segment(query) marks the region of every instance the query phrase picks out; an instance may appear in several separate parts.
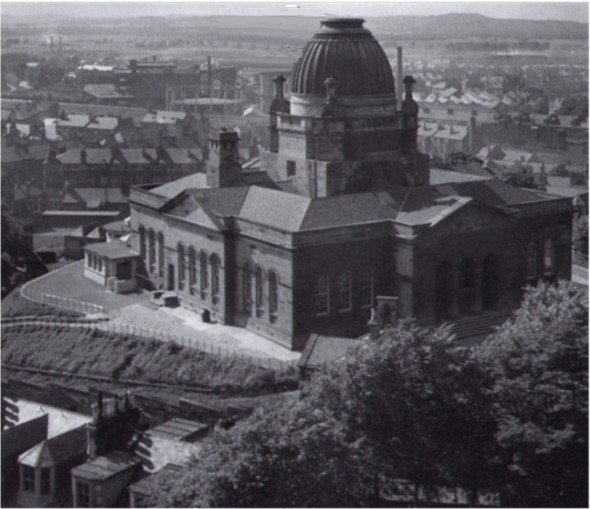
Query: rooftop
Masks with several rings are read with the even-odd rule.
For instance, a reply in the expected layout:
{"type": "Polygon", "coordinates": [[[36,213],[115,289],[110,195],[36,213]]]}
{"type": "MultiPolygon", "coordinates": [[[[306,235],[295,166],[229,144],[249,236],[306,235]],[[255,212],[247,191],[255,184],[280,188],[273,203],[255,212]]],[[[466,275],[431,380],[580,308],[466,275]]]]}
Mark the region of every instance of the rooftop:
{"type": "Polygon", "coordinates": [[[115,240],[116,241],[108,242],[91,244],[84,246],[84,250],[89,253],[112,260],[139,257],[139,254],[132,250],[125,244],[122,242],[115,240]]]}
{"type": "Polygon", "coordinates": [[[148,435],[158,435],[165,438],[178,441],[190,442],[200,437],[209,429],[209,425],[198,422],[188,420],[179,418],[174,418],[152,429],[147,432],[148,435]]]}
{"type": "Polygon", "coordinates": [[[95,480],[102,481],[117,475],[129,469],[136,468],[140,465],[141,461],[138,457],[130,453],[119,451],[112,451],[106,455],[98,457],[74,468],[71,472],[73,477],[91,481],[95,480]]]}

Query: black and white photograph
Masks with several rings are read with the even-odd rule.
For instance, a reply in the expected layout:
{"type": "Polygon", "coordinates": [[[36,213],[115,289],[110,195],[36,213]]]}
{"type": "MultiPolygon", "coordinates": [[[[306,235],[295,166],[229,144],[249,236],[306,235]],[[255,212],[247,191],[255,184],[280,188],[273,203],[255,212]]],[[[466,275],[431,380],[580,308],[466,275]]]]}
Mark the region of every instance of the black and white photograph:
{"type": "Polygon", "coordinates": [[[1,100],[1,508],[387,507],[394,508],[588,508],[588,188],[589,2],[194,2],[0,1],[1,100]]]}

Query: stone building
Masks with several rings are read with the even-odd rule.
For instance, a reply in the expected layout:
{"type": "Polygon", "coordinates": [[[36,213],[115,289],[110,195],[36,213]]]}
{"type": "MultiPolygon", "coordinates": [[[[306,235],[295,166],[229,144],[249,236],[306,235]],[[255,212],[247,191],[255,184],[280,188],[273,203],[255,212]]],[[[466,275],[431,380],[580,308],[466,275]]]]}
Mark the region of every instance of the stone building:
{"type": "Polygon", "coordinates": [[[360,19],[329,19],[307,44],[292,73],[290,100],[284,97],[282,76],[275,79],[276,92],[269,114],[270,150],[261,154],[260,172],[244,172],[239,163],[238,134],[222,130],[211,137],[207,170],[161,186],[137,186],[130,190],[132,246],[143,261],[142,285],[176,292],[182,305],[200,312],[206,310],[219,322],[247,327],[291,349],[302,349],[313,332],[354,337],[366,332],[372,308],[380,302],[379,325],[401,316],[414,316],[424,325],[492,312],[505,313],[518,306],[523,286],[541,279],[569,278],[571,262],[571,205],[568,200],[513,187],[494,179],[430,184],[429,158],[417,150],[418,107],[412,96],[413,77],[404,77],[404,99],[398,102],[391,68],[384,51],[360,19]]]}

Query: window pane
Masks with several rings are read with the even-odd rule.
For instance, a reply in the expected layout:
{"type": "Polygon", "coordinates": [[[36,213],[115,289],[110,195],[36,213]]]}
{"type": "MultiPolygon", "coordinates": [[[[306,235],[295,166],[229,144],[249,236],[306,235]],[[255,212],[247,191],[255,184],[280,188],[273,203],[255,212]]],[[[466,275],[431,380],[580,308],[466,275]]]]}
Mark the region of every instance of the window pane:
{"type": "Polygon", "coordinates": [[[248,264],[244,264],[242,270],[242,308],[244,313],[250,313],[251,295],[251,278],[249,266],[248,264]]]}
{"type": "Polygon", "coordinates": [[[89,485],[80,481],[76,481],[76,505],[79,507],[90,507],[90,492],[89,485]]]}
{"type": "Polygon", "coordinates": [[[41,490],[40,490],[42,495],[45,495],[50,493],[50,469],[48,468],[41,468],[41,487],[40,485],[41,490]]]}
{"type": "Polygon", "coordinates": [[[269,277],[269,311],[271,315],[275,315],[278,310],[278,283],[276,274],[274,272],[270,272],[269,277]]]}
{"type": "Polygon", "coordinates": [[[551,240],[546,240],[544,247],[544,269],[547,274],[553,271],[554,258],[553,243],[551,240]]]}
{"type": "Polygon", "coordinates": [[[374,296],[374,278],[372,269],[368,268],[363,273],[361,284],[362,287],[361,292],[361,306],[373,306],[374,296]]]}
{"type": "Polygon", "coordinates": [[[21,465],[22,483],[22,487],[23,491],[30,492],[35,492],[35,472],[34,468],[25,465],[21,465]]]}
{"type": "Polygon", "coordinates": [[[343,311],[351,309],[351,278],[349,272],[345,272],[340,276],[339,281],[339,310],[343,311]]]}
{"type": "Polygon", "coordinates": [[[319,278],[316,286],[315,299],[315,306],[317,314],[325,314],[329,312],[329,281],[328,277],[324,275],[319,278]]]}

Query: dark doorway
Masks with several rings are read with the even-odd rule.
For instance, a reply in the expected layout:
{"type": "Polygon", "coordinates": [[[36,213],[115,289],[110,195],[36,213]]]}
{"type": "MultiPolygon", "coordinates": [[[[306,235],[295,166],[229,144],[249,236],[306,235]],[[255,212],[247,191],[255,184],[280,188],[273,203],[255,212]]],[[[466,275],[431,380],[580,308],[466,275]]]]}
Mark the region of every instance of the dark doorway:
{"type": "Polygon", "coordinates": [[[381,315],[382,324],[383,326],[388,325],[392,325],[392,308],[389,304],[385,304],[382,308],[381,315]]]}
{"type": "Polygon", "coordinates": [[[174,265],[170,264],[168,266],[168,281],[167,290],[172,291],[174,290],[175,280],[175,274],[174,265]]]}
{"type": "Polygon", "coordinates": [[[453,305],[453,272],[451,264],[448,262],[443,262],[438,265],[436,272],[435,285],[435,294],[436,316],[438,321],[451,318],[453,305]]]}
{"type": "Polygon", "coordinates": [[[470,258],[464,258],[460,265],[460,313],[465,314],[472,313],[474,308],[476,283],[475,276],[475,266],[473,260],[470,258]]]}
{"type": "Polygon", "coordinates": [[[484,258],[482,269],[482,305],[484,309],[492,309],[496,307],[499,295],[498,287],[499,271],[499,265],[498,256],[490,254],[484,258]]]}

